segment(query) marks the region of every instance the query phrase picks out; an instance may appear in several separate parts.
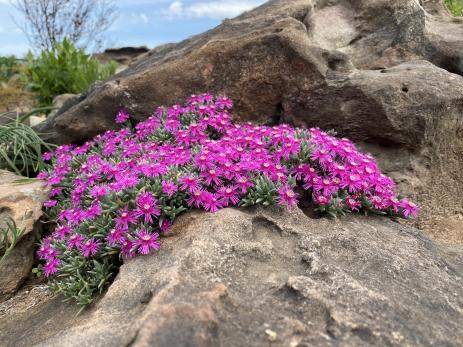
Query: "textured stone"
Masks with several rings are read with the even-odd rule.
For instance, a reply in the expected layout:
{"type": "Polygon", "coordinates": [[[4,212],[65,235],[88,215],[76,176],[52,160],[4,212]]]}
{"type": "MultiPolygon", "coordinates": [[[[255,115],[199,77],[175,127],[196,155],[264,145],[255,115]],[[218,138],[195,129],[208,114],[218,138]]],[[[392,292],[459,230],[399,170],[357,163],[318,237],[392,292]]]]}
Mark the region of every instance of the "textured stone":
{"type": "Polygon", "coordinates": [[[52,110],[48,116],[48,117],[52,117],[60,110],[62,111],[69,108],[77,103],[79,100],[80,95],[79,94],[75,94],[67,93],[68,94],[63,94],[56,96],[53,100],[53,105],[54,109],[52,110]]]}
{"type": "Polygon", "coordinates": [[[312,219],[296,208],[290,212],[276,208],[258,209],[226,209],[214,214],[195,212],[181,216],[174,225],[172,236],[162,239],[162,249],[157,253],[132,259],[122,266],[116,279],[102,299],[79,317],[75,317],[75,308],[59,304],[55,298],[28,311],[0,317],[0,344],[7,346],[84,346],[269,346],[328,346],[459,346],[463,340],[463,283],[461,261],[463,253],[461,248],[439,249],[418,230],[382,218],[349,216],[340,220],[312,219]]]}
{"type": "Polygon", "coordinates": [[[5,228],[7,222],[13,219],[19,229],[25,229],[21,239],[5,261],[0,267],[0,301],[15,293],[16,291],[30,273],[34,258],[34,251],[37,230],[40,229],[39,220],[42,215],[42,204],[47,198],[47,190],[42,182],[37,181],[25,183],[17,183],[16,180],[25,178],[16,175],[7,171],[0,170],[0,228],[5,228]]]}
{"type": "MultiPolygon", "coordinates": [[[[282,1],[275,0],[232,20],[227,20],[216,28],[177,44],[164,45],[154,49],[138,62],[106,83],[99,84],[90,89],[77,105],[49,120],[46,128],[55,132],[50,137],[58,142],[81,141],[106,129],[112,124],[112,118],[120,106],[127,107],[136,119],[147,118],[155,106],[182,101],[193,92],[225,93],[236,101],[236,112],[239,118],[245,120],[264,121],[273,116],[279,107],[283,107],[283,120],[295,118],[303,122],[319,121],[311,117],[327,118],[341,127],[343,118],[338,116],[339,108],[320,110],[319,104],[328,103],[330,97],[340,97],[360,103],[366,111],[353,129],[343,130],[362,140],[372,138],[371,134],[355,133],[368,130],[368,126],[359,126],[366,115],[387,120],[389,113],[374,115],[392,97],[404,98],[403,112],[410,108],[409,103],[420,95],[404,96],[407,80],[414,81],[422,76],[424,70],[437,75],[437,84],[445,84],[450,78],[455,85],[450,91],[428,87],[418,80],[425,93],[437,92],[435,105],[440,101],[457,100],[462,83],[460,77],[447,74],[434,66],[418,63],[419,77],[411,65],[404,67],[398,76],[394,74],[383,76],[370,72],[362,73],[355,70],[376,71],[418,59],[427,60],[452,72],[461,73],[459,61],[456,57],[461,57],[463,48],[463,21],[439,13],[429,14],[416,0],[376,0],[315,2],[311,0],[282,1]],[[390,87],[389,96],[369,96],[365,87],[370,81],[390,87]],[[451,59],[456,61],[455,66],[449,69],[451,59]],[[96,124],[86,124],[90,118],[96,124]],[[342,88],[329,88],[334,84],[342,88]],[[445,49],[436,46],[446,44],[445,49]],[[322,97],[320,90],[326,90],[322,97]],[[348,81],[350,88],[345,88],[348,81]]],[[[403,131],[408,131],[414,124],[405,124],[403,131]]],[[[372,128],[373,138],[382,134],[372,128]]],[[[435,0],[426,2],[426,6],[437,5],[435,0]]],[[[410,121],[415,121],[416,115],[410,114],[410,121]]],[[[403,138],[390,140],[403,143],[403,138]]]]}

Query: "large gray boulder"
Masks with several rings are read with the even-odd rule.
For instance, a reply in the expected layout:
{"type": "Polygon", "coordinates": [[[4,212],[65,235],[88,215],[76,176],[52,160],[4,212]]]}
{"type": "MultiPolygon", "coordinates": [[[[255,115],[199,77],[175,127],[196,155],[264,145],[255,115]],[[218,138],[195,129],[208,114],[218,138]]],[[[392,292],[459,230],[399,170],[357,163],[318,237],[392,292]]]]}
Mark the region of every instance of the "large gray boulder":
{"type": "MultiPolygon", "coordinates": [[[[460,100],[462,84],[460,77],[445,72],[463,74],[463,20],[453,18],[442,12],[431,14],[416,0],[360,0],[356,1],[274,0],[232,20],[226,20],[218,27],[177,44],[164,45],[152,50],[146,57],[106,82],[93,87],[71,107],[67,107],[55,117],[50,118],[44,129],[52,131],[49,138],[57,142],[80,142],[109,128],[114,128],[113,117],[120,107],[126,107],[137,120],[148,117],[156,106],[181,102],[192,93],[201,92],[225,93],[236,101],[235,114],[240,120],[268,121],[270,117],[281,115],[280,121],[297,121],[305,125],[334,126],[358,140],[381,140],[413,147],[424,138],[408,135],[418,123],[421,132],[426,128],[425,118],[441,118],[437,114],[419,116],[421,110],[431,114],[430,104],[420,105],[425,95],[414,93],[419,90],[426,94],[434,94],[433,107],[439,103],[460,100]],[[393,119],[398,116],[382,109],[398,97],[396,111],[412,111],[400,125],[393,119]],[[381,75],[386,69],[406,62],[413,62],[400,68],[400,73],[381,75]],[[377,83],[390,88],[387,94],[369,95],[368,90],[378,91],[377,83]],[[344,114],[353,112],[352,128],[343,123],[344,114]],[[380,130],[377,121],[383,122],[384,135],[380,130]],[[414,61],[422,59],[434,63],[428,64],[414,61]],[[427,86],[423,79],[437,83],[427,86]],[[433,75],[426,79],[425,72],[433,75]],[[449,85],[444,90],[440,84],[449,85]]],[[[437,5],[440,0],[426,1],[425,6],[437,5]]]]}
{"type": "MultiPolygon", "coordinates": [[[[463,339],[463,290],[462,247],[442,251],[418,230],[395,223],[385,218],[348,217],[339,220],[311,219],[298,209],[290,211],[274,208],[258,209],[226,209],[214,214],[194,212],[181,216],[176,222],[171,236],[163,239],[160,252],[147,256],[139,256],[125,263],[107,293],[93,307],[76,317],[76,307],[59,303],[59,297],[46,300],[25,311],[11,309],[2,316],[0,307],[0,346],[178,346],[456,346],[461,346],[463,339]]],[[[23,306],[33,299],[22,298],[23,306]]]]}
{"type": "MultiPolygon", "coordinates": [[[[65,107],[39,127],[48,140],[59,143],[81,142],[105,130],[115,128],[114,116],[121,107],[125,107],[136,121],[147,118],[157,106],[181,102],[190,94],[206,92],[229,95],[235,102],[234,116],[237,120],[273,123],[285,122],[300,126],[316,126],[337,131],[340,136],[350,137],[379,156],[382,168],[399,182],[404,192],[415,195],[425,211],[419,225],[429,230],[442,230],[439,223],[463,213],[463,182],[459,174],[463,168],[463,25],[463,19],[453,18],[445,8],[442,0],[273,0],[232,20],[226,20],[216,28],[179,43],[164,45],[152,50],[124,71],[103,83],[96,84],[72,104],[65,107]]],[[[456,237],[463,245],[463,230],[456,237]]]]}

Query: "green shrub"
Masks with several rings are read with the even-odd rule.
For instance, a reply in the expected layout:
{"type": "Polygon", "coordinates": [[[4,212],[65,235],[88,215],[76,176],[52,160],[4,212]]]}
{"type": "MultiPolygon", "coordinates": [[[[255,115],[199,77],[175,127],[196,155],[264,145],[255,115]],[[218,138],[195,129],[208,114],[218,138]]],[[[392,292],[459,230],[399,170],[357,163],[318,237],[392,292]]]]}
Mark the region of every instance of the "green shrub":
{"type": "Polygon", "coordinates": [[[38,94],[39,106],[46,106],[51,105],[54,97],[61,94],[68,93],[80,93],[87,89],[94,81],[107,79],[110,76],[115,73],[117,66],[115,62],[103,65],[82,50],[77,48],[69,40],[65,40],[56,46],[56,48],[50,51],[42,51],[39,57],[35,59],[30,52],[28,58],[29,89],[38,94]]]}
{"type": "Polygon", "coordinates": [[[0,82],[7,82],[14,76],[20,72],[20,65],[17,60],[14,56],[0,56],[0,82]]]}
{"type": "Polygon", "coordinates": [[[32,176],[39,171],[43,170],[45,166],[42,158],[43,150],[50,150],[52,146],[44,142],[35,131],[29,126],[23,123],[30,115],[50,110],[49,106],[48,108],[37,109],[23,116],[15,118],[16,120],[4,125],[0,125],[0,169],[10,170],[20,175],[32,176]]]}
{"type": "Polygon", "coordinates": [[[445,0],[445,2],[447,6],[454,16],[463,16],[463,0],[445,0]]]}

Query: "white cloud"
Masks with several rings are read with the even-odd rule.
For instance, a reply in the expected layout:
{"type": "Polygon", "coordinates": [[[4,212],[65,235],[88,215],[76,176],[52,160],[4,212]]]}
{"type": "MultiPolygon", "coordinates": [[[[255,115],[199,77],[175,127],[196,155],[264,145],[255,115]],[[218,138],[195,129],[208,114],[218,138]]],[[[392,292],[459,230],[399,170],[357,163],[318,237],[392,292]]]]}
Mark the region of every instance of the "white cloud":
{"type": "Polygon", "coordinates": [[[256,1],[234,0],[224,0],[222,1],[208,1],[199,2],[186,6],[185,7],[181,1],[173,1],[169,7],[167,15],[174,18],[184,17],[189,18],[209,18],[218,19],[234,17],[263,3],[264,1],[254,0],[256,1]]]}
{"type": "Polygon", "coordinates": [[[168,10],[171,15],[176,16],[181,16],[183,12],[183,3],[180,1],[175,1],[170,5],[168,10]]]}
{"type": "Polygon", "coordinates": [[[140,17],[144,24],[147,24],[149,20],[148,21],[148,17],[144,14],[141,14],[140,17]]]}
{"type": "MultiPolygon", "coordinates": [[[[157,5],[169,3],[172,0],[116,0],[116,5],[119,7],[130,7],[142,5],[157,5]]],[[[1,3],[2,0],[0,0],[1,3]]]]}
{"type": "Polygon", "coordinates": [[[187,9],[191,16],[196,17],[224,18],[225,17],[234,17],[242,13],[255,7],[256,5],[255,3],[251,3],[248,1],[216,1],[204,3],[200,2],[192,5],[187,9]]]}
{"type": "Polygon", "coordinates": [[[146,24],[150,21],[149,20],[146,14],[142,13],[132,13],[130,16],[130,22],[133,24],[146,24]]]}

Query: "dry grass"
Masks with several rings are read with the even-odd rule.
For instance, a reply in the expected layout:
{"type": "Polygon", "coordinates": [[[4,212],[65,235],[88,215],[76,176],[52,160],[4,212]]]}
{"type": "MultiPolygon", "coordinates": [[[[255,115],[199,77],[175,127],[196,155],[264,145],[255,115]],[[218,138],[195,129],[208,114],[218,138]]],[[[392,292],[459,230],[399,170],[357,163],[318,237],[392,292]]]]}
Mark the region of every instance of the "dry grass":
{"type": "Polygon", "coordinates": [[[5,112],[13,111],[24,112],[28,112],[36,106],[36,97],[33,93],[29,92],[23,90],[22,86],[19,83],[11,82],[7,84],[0,85],[0,113],[5,112]]]}

